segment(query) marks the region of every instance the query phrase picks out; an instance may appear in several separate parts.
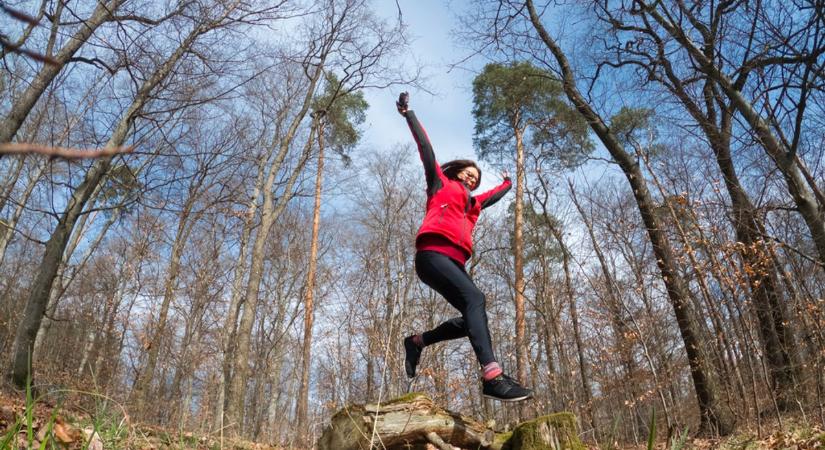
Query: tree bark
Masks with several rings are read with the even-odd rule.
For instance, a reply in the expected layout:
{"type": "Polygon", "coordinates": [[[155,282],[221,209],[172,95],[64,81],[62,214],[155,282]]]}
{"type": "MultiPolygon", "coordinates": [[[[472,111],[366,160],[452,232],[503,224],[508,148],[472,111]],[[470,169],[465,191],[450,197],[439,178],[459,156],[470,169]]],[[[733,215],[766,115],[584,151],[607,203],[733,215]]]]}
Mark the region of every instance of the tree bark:
{"type": "MultiPolygon", "coordinates": [[[[590,386],[588,369],[584,352],[584,346],[581,335],[575,293],[570,265],[572,255],[565,241],[562,229],[554,224],[553,220],[547,213],[546,205],[542,203],[543,209],[542,213],[549,230],[560,247],[562,254],[562,265],[564,276],[565,295],[567,302],[572,324],[579,368],[579,376],[583,395],[585,419],[590,427],[596,429],[592,408],[592,391],[590,386]]],[[[545,181],[541,180],[542,187],[546,193],[547,188],[545,181]]]]}
{"type": "Polygon", "coordinates": [[[151,383],[154,378],[158,358],[165,339],[169,310],[177,288],[177,282],[181,267],[181,259],[192,229],[193,222],[199,215],[191,216],[193,208],[201,193],[201,187],[209,174],[205,171],[196,175],[189,187],[187,198],[178,216],[178,225],[173,240],[167,267],[165,271],[164,293],[152,334],[143,345],[148,348],[146,364],[137,379],[132,396],[134,407],[138,414],[142,414],[144,405],[151,396],[151,383]]]}
{"type": "Polygon", "coordinates": [[[215,421],[223,430],[228,386],[228,381],[232,379],[234,357],[235,339],[237,332],[237,325],[238,315],[244,299],[244,283],[249,243],[258,208],[259,200],[266,174],[266,163],[271,157],[275,147],[270,146],[264,153],[258,161],[258,171],[253,192],[250,196],[243,223],[243,227],[240,238],[238,254],[235,267],[230,301],[227,311],[227,317],[224,323],[221,338],[223,357],[222,370],[218,384],[218,395],[215,421]]]}
{"type": "Polygon", "coordinates": [[[8,221],[4,221],[0,220],[0,266],[4,262],[7,247],[11,240],[18,222],[25,208],[27,202],[36,185],[46,168],[46,164],[42,164],[37,170],[36,175],[31,177],[28,182],[21,197],[17,202],[17,205],[8,221]]]}
{"type": "Polygon", "coordinates": [[[304,334],[302,346],[302,358],[301,377],[296,409],[296,417],[299,431],[306,432],[307,418],[307,409],[309,385],[309,376],[311,368],[311,353],[314,305],[314,296],[316,277],[320,220],[321,198],[324,162],[323,129],[324,120],[323,113],[315,112],[321,115],[318,120],[318,143],[319,147],[317,172],[316,177],[311,239],[308,268],[304,299],[304,334]]]}
{"type": "Polygon", "coordinates": [[[660,41],[659,58],[669,84],[661,80],[683,105],[704,131],[723,177],[725,187],[731,202],[731,219],[739,244],[737,250],[745,265],[745,277],[752,297],[759,327],[759,332],[770,374],[772,387],[776,392],[779,406],[785,410],[795,406],[793,402],[797,375],[795,362],[791,352],[795,345],[793,341],[793,331],[784,310],[777,278],[774,259],[765,242],[766,230],[749,196],[741,184],[730,152],[733,118],[733,105],[725,102],[715,88],[716,82],[708,79],[703,88],[706,112],[691,98],[667,59],[660,41]],[[717,112],[715,105],[720,105],[721,110],[717,112]]]}
{"type": "Polygon", "coordinates": [[[516,190],[515,194],[513,251],[514,261],[514,288],[515,318],[516,329],[515,338],[517,369],[517,377],[522,383],[527,382],[527,370],[529,363],[529,358],[526,335],[525,289],[526,285],[524,277],[524,245],[523,232],[525,167],[524,158],[523,132],[519,127],[519,119],[515,118],[512,125],[515,133],[516,147],[516,190]]]}
{"type": "MultiPolygon", "coordinates": [[[[27,157],[26,155],[21,155],[11,159],[13,162],[6,161],[4,165],[13,164],[13,166],[4,167],[6,174],[3,181],[0,185],[0,214],[4,211],[7,203],[15,189],[18,180],[23,171],[27,157]]],[[[1,229],[0,233],[4,233],[1,229]]]]}
{"type": "MultiPolygon", "coordinates": [[[[596,237],[592,222],[587,217],[583,208],[577,198],[573,185],[568,183],[571,200],[581,217],[586,229],[606,284],[608,307],[614,332],[616,336],[616,345],[621,364],[625,369],[626,374],[625,383],[625,388],[631,399],[637,398],[639,393],[634,377],[637,370],[637,366],[634,356],[634,344],[627,341],[629,336],[633,336],[634,332],[629,325],[636,323],[631,312],[626,306],[609,267],[608,262],[596,237]]],[[[646,355],[656,388],[662,402],[662,407],[669,427],[671,423],[670,411],[662,393],[656,369],[649,356],[642,331],[638,326],[635,331],[646,355]]],[[[635,413],[631,419],[633,425],[632,430],[635,437],[636,429],[643,425],[635,413]]],[[[634,408],[634,413],[638,410],[634,408]]]]}

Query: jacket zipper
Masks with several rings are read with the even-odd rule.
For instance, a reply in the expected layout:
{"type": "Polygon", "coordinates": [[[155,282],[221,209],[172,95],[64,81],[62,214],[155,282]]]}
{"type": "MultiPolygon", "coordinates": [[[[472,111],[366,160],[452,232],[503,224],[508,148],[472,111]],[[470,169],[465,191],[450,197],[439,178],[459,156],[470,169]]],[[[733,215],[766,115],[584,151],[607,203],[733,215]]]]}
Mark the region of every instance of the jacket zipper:
{"type": "Polygon", "coordinates": [[[469,190],[465,185],[466,200],[462,220],[462,230],[461,239],[466,241],[466,246],[469,246],[469,240],[467,234],[467,214],[471,206],[472,198],[469,190]]]}
{"type": "Polygon", "coordinates": [[[439,214],[439,218],[437,224],[439,224],[440,225],[443,221],[444,216],[446,209],[448,205],[449,204],[445,203],[440,206],[440,208],[441,210],[439,214]]]}

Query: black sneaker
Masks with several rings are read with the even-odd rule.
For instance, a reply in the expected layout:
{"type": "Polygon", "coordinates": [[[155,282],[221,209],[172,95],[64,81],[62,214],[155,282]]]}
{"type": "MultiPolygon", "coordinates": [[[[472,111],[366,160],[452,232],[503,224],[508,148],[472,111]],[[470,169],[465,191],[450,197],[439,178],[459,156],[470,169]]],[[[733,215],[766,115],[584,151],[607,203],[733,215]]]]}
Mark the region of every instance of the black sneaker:
{"type": "Polygon", "coordinates": [[[488,398],[494,399],[507,402],[515,402],[525,400],[532,397],[532,390],[525,388],[512,378],[506,375],[502,374],[492,379],[483,381],[483,395],[488,398]]]}
{"type": "Polygon", "coordinates": [[[416,373],[416,369],[423,349],[414,343],[413,336],[409,336],[404,339],[404,346],[406,355],[405,358],[405,367],[406,373],[409,378],[413,378],[416,373]]]}

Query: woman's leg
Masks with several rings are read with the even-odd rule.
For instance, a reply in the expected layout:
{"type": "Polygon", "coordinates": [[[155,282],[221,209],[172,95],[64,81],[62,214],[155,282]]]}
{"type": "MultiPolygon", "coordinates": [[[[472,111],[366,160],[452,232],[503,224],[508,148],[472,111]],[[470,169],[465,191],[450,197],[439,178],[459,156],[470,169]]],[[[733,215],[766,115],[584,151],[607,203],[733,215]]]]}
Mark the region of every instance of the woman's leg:
{"type": "Polygon", "coordinates": [[[523,387],[517,382],[504,374],[495,359],[493,352],[485,307],[485,299],[483,294],[474,284],[462,266],[448,257],[436,252],[423,251],[416,254],[416,270],[419,278],[446,298],[450,304],[461,312],[461,317],[448,320],[434,329],[417,336],[410,336],[404,340],[406,355],[405,366],[408,376],[413,377],[423,346],[444,340],[468,336],[482,368],[482,392],[484,396],[504,401],[520,401],[532,397],[532,391],[523,387]]]}
{"type": "Polygon", "coordinates": [[[424,251],[416,254],[415,264],[417,274],[422,281],[445,297],[447,301],[461,313],[461,317],[448,320],[432,330],[422,334],[423,345],[427,345],[445,340],[468,336],[480,365],[485,366],[496,361],[492,346],[485,306],[485,296],[474,284],[462,266],[445,255],[436,252],[424,251]]]}

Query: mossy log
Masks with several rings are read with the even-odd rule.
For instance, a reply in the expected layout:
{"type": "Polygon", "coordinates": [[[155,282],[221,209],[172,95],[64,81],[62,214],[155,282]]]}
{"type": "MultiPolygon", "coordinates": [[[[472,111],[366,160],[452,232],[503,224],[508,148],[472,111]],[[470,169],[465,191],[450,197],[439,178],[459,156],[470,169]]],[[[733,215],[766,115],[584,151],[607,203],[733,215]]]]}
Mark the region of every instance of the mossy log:
{"type": "Polygon", "coordinates": [[[582,450],[586,448],[579,439],[577,430],[576,419],[572,413],[562,412],[544,416],[519,424],[513,431],[511,436],[503,443],[502,450],[582,450]]]}
{"type": "Polygon", "coordinates": [[[542,417],[520,424],[512,432],[496,434],[493,430],[476,420],[439,407],[426,394],[414,393],[390,401],[384,404],[352,405],[341,410],[334,415],[318,441],[316,448],[320,450],[368,450],[374,448],[384,448],[388,450],[459,449],[511,450],[575,450],[584,449],[576,433],[575,417],[569,413],[561,413],[542,417]]]}

